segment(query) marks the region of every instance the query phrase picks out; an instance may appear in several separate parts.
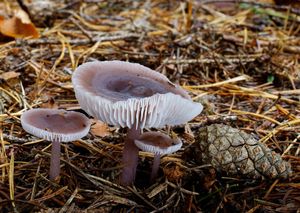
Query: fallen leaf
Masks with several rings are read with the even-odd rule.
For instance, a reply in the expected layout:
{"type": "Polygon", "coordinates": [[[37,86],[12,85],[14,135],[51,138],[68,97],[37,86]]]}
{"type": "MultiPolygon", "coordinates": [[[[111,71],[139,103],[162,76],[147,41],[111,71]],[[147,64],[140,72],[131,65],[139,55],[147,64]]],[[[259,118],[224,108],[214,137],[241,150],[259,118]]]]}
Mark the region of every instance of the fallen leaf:
{"type": "Polygon", "coordinates": [[[15,13],[15,17],[19,19],[23,24],[31,24],[31,23],[30,19],[28,15],[25,11],[21,10],[16,10],[15,13]]]}
{"type": "Polygon", "coordinates": [[[7,81],[7,80],[15,78],[19,76],[21,74],[14,71],[8,71],[10,72],[6,72],[2,74],[0,74],[0,79],[7,81]]]}
{"type": "Polygon", "coordinates": [[[33,24],[31,22],[27,14],[22,10],[18,10],[17,12],[16,10],[14,17],[7,19],[6,19],[2,16],[0,16],[0,33],[1,33],[6,36],[16,38],[20,38],[29,37],[38,38],[39,34],[37,30],[33,24]]]}
{"type": "Polygon", "coordinates": [[[110,133],[108,125],[102,122],[97,120],[93,120],[93,124],[94,123],[91,128],[91,133],[96,136],[104,137],[109,135],[110,133]]]}

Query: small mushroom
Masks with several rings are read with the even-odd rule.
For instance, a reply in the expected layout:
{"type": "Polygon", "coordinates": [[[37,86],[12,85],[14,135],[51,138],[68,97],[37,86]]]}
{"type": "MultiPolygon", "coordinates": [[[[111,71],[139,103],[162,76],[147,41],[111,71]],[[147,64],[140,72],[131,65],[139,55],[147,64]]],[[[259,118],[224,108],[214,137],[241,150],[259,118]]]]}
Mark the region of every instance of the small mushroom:
{"type": "Polygon", "coordinates": [[[180,87],[170,82],[167,77],[159,73],[139,64],[119,61],[107,61],[103,62],[95,61],[83,64],[76,69],[72,77],[72,81],[74,88],[76,97],[82,109],[94,117],[102,121],[115,126],[128,127],[128,133],[124,142],[123,157],[122,161],[124,165],[121,180],[121,184],[126,185],[132,184],[135,178],[136,169],[138,158],[138,150],[133,141],[140,136],[141,130],[145,127],[162,127],[165,125],[176,125],[184,123],[192,119],[200,113],[203,107],[200,103],[193,102],[187,92],[180,87]]]}
{"type": "Polygon", "coordinates": [[[182,145],[182,141],[178,138],[173,139],[167,135],[160,132],[147,132],[142,134],[139,138],[135,140],[135,145],[142,150],[146,152],[150,152],[154,154],[154,158],[153,163],[152,170],[150,178],[150,182],[154,181],[158,173],[160,163],[160,159],[161,155],[174,153],[180,149],[182,145]]]}
{"type": "Polygon", "coordinates": [[[89,120],[86,116],[81,113],[70,111],[52,109],[42,108],[37,109],[32,109],[27,111],[22,114],[21,119],[21,124],[24,130],[29,133],[37,137],[45,139],[52,142],[51,154],[50,171],[49,175],[51,180],[53,180],[59,175],[60,171],[60,151],[61,149],[60,142],[68,142],[76,140],[81,138],[88,134],[91,124],[89,120]]]}

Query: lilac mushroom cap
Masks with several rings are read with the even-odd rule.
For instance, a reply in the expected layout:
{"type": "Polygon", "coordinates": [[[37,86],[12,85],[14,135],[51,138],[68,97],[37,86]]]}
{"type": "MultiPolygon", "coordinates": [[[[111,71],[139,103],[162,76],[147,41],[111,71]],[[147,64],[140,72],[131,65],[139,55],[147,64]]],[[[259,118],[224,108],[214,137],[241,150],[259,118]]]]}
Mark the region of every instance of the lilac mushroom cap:
{"type": "Polygon", "coordinates": [[[160,157],[161,155],[174,153],[180,149],[182,145],[182,141],[178,138],[174,139],[165,134],[158,132],[147,132],[143,134],[140,137],[134,141],[137,147],[144,151],[153,153],[154,157],[152,169],[150,178],[150,182],[154,181],[158,173],[160,162],[160,157]]]}
{"type": "Polygon", "coordinates": [[[140,136],[141,130],[145,127],[154,127],[158,128],[167,125],[176,125],[184,123],[192,119],[200,113],[203,108],[201,104],[193,102],[187,92],[180,87],[170,82],[167,77],[157,72],[139,64],[120,61],[96,61],[82,64],[73,72],[72,81],[76,97],[82,109],[94,117],[102,121],[115,126],[128,127],[128,132],[127,137],[124,142],[123,157],[122,161],[124,165],[120,184],[129,185],[133,183],[135,176],[138,157],[138,150],[133,141],[140,136]]]}
{"type": "Polygon", "coordinates": [[[37,137],[45,139],[49,141],[68,142],[76,140],[81,138],[87,135],[89,131],[90,127],[90,121],[86,116],[81,113],[70,111],[52,109],[42,108],[28,110],[21,115],[21,124],[24,130],[29,133],[37,137]]]}
{"type": "Polygon", "coordinates": [[[60,171],[60,148],[61,150],[60,142],[68,142],[76,140],[81,138],[87,135],[89,131],[91,123],[87,117],[81,113],[69,111],[52,109],[42,108],[37,109],[32,109],[27,111],[22,114],[21,119],[21,124],[24,130],[29,133],[40,138],[42,138],[52,142],[51,155],[50,170],[49,174],[52,181],[59,175],[60,171]]]}
{"type": "Polygon", "coordinates": [[[140,128],[149,127],[154,127],[158,128],[167,125],[176,125],[184,123],[192,119],[200,113],[203,108],[201,104],[193,102],[185,90],[169,81],[167,77],[140,64],[118,61],[106,61],[102,62],[96,61],[83,64],[76,69],[72,77],[75,94],[81,107],[89,114],[104,122],[112,125],[131,128],[135,125],[140,128]]]}
{"type": "Polygon", "coordinates": [[[135,140],[135,143],[137,147],[146,152],[152,152],[150,153],[161,155],[174,153],[180,149],[182,145],[182,141],[179,138],[173,139],[167,135],[164,134],[159,132],[147,132],[142,134],[139,138],[135,140]]]}

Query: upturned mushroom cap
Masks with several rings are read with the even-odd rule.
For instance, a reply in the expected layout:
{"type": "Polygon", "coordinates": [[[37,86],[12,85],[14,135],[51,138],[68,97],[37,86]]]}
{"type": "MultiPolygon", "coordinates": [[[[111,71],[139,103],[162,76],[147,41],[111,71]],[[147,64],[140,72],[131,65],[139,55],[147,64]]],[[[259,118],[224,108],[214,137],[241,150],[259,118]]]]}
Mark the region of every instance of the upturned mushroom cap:
{"type": "Polygon", "coordinates": [[[203,108],[201,104],[193,102],[185,90],[169,81],[167,77],[159,73],[139,64],[119,61],[109,61],[101,62],[97,61],[83,64],[76,69],[72,77],[72,81],[74,88],[76,97],[81,107],[89,114],[104,122],[112,125],[131,128],[135,125],[141,128],[148,127],[161,127],[165,125],[176,125],[184,123],[190,120],[199,114],[203,108]]]}
{"type": "Polygon", "coordinates": [[[85,136],[89,131],[91,125],[89,120],[86,116],[81,113],[70,111],[51,109],[41,108],[29,110],[23,113],[21,117],[21,124],[24,130],[29,133],[36,136],[36,137],[43,138],[49,141],[53,141],[66,142],[73,141],[81,138],[85,136]]]}
{"type": "Polygon", "coordinates": [[[144,151],[162,155],[165,154],[169,154],[173,153],[177,151],[181,148],[182,144],[182,142],[179,138],[173,139],[167,135],[164,134],[159,132],[147,132],[142,134],[139,138],[135,140],[135,143],[137,147],[144,151]]]}

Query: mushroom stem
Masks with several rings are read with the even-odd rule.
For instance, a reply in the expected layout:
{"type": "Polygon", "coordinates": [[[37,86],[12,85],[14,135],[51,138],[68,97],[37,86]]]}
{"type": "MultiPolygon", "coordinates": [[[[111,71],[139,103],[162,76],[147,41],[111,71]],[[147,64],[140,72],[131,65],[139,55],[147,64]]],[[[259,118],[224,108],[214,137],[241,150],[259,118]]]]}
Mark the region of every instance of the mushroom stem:
{"type": "Polygon", "coordinates": [[[55,141],[52,142],[51,155],[50,167],[50,171],[49,176],[50,180],[54,180],[58,175],[59,177],[60,171],[60,158],[61,146],[60,142],[55,140],[55,141]]]}
{"type": "Polygon", "coordinates": [[[160,159],[161,155],[159,154],[154,154],[154,157],[152,169],[150,180],[150,183],[154,183],[153,182],[157,176],[159,168],[160,163],[160,159]]]}
{"type": "Polygon", "coordinates": [[[133,183],[135,179],[136,171],[138,160],[138,154],[139,150],[137,146],[135,145],[134,140],[138,138],[141,134],[141,130],[138,126],[137,128],[133,127],[129,129],[128,130],[127,136],[125,139],[124,143],[123,156],[122,163],[124,167],[123,168],[121,179],[120,181],[122,185],[127,186],[133,184],[133,183]]]}

